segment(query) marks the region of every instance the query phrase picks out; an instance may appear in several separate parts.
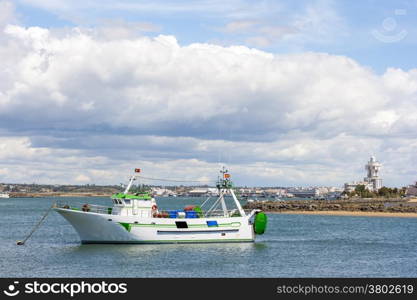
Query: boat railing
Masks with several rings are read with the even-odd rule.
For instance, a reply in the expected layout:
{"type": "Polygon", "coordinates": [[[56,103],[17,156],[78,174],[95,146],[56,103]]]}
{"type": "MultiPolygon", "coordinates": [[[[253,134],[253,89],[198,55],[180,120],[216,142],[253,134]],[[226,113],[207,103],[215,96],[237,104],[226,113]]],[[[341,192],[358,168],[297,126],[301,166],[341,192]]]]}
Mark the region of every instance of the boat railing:
{"type": "MultiPolygon", "coordinates": [[[[57,201],[54,205],[54,207],[67,209],[71,210],[89,212],[101,214],[113,214],[113,208],[111,207],[91,204],[66,202],[61,201],[57,201]]],[[[228,210],[226,215],[223,210],[219,210],[203,211],[197,214],[199,218],[203,217],[207,218],[214,217],[239,217],[241,216],[237,208],[232,210],[228,210]]],[[[248,215],[253,211],[250,209],[244,209],[246,215],[248,215]]],[[[161,210],[161,212],[166,211],[171,211],[169,210],[161,210]]]]}
{"type": "MultiPolygon", "coordinates": [[[[212,210],[214,211],[206,212],[203,211],[203,216],[206,217],[218,217],[225,216],[225,214],[223,210],[212,210]]],[[[232,209],[234,210],[229,210],[226,215],[228,217],[237,217],[241,216],[238,210],[236,209],[232,209]]],[[[244,209],[246,215],[249,215],[252,211],[252,209],[244,209]]]]}
{"type": "Polygon", "coordinates": [[[60,208],[68,209],[78,211],[90,212],[102,214],[112,214],[113,208],[111,207],[92,204],[72,203],[58,201],[55,203],[55,207],[60,208]]]}
{"type": "MultiPolygon", "coordinates": [[[[214,217],[225,216],[225,214],[223,210],[213,210],[211,211],[203,211],[202,214],[204,217],[214,217]]],[[[227,216],[229,216],[231,213],[231,211],[228,211],[226,215],[227,216]]]]}

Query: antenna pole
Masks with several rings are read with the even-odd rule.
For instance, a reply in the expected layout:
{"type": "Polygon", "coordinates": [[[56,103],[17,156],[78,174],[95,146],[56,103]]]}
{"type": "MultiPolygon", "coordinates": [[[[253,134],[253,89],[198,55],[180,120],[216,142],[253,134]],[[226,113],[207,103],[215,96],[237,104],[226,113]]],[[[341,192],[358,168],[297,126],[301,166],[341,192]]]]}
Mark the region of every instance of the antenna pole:
{"type": "Polygon", "coordinates": [[[135,174],[133,175],[132,176],[129,181],[129,183],[126,188],[124,192],[122,192],[126,195],[130,189],[132,185],[134,180],[136,180],[136,175],[137,177],[136,173],[140,173],[141,171],[141,169],[137,168],[135,170],[135,174]]]}
{"type": "Polygon", "coordinates": [[[124,192],[122,193],[127,194],[130,189],[132,185],[134,180],[136,180],[136,175],[134,175],[130,178],[129,183],[126,188],[124,192]]]}

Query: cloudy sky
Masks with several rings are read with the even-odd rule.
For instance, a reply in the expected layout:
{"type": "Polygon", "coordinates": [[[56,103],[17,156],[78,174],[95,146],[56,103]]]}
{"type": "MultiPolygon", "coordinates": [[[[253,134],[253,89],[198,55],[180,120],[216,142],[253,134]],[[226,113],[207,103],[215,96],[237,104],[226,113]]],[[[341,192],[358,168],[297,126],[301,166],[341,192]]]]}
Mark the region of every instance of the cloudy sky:
{"type": "Polygon", "coordinates": [[[142,167],[145,176],[194,180],[209,180],[216,177],[219,165],[227,164],[237,184],[281,186],[336,185],[364,177],[364,165],[371,154],[384,164],[382,174],[386,186],[406,186],[417,179],[417,1],[248,1],[238,0],[226,1],[40,0],[0,1],[0,182],[117,184],[125,180],[133,168],[142,167]]]}

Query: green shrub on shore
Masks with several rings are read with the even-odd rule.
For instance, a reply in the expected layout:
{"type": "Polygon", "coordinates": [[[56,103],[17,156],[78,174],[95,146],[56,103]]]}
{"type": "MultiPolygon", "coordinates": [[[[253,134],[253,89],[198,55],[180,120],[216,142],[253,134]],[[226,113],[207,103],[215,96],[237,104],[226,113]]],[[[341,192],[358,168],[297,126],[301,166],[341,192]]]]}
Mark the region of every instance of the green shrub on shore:
{"type": "Polygon", "coordinates": [[[355,190],[351,192],[345,192],[343,193],[349,197],[374,198],[381,197],[388,198],[392,198],[401,197],[405,195],[406,189],[405,187],[401,188],[402,189],[385,187],[380,188],[378,191],[371,191],[367,189],[364,185],[359,185],[357,186],[356,186],[355,190]]]}

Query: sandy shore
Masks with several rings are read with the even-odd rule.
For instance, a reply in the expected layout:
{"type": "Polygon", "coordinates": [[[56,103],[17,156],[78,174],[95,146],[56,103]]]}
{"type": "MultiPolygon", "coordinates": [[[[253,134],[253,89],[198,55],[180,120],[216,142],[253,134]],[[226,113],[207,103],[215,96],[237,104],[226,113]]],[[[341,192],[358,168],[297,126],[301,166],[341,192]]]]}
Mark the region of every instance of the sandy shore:
{"type": "Polygon", "coordinates": [[[352,211],[285,211],[281,212],[267,212],[269,213],[292,214],[318,215],[342,216],[356,216],[377,217],[400,217],[413,218],[417,218],[417,213],[401,213],[379,212],[372,212],[352,211]]]}

